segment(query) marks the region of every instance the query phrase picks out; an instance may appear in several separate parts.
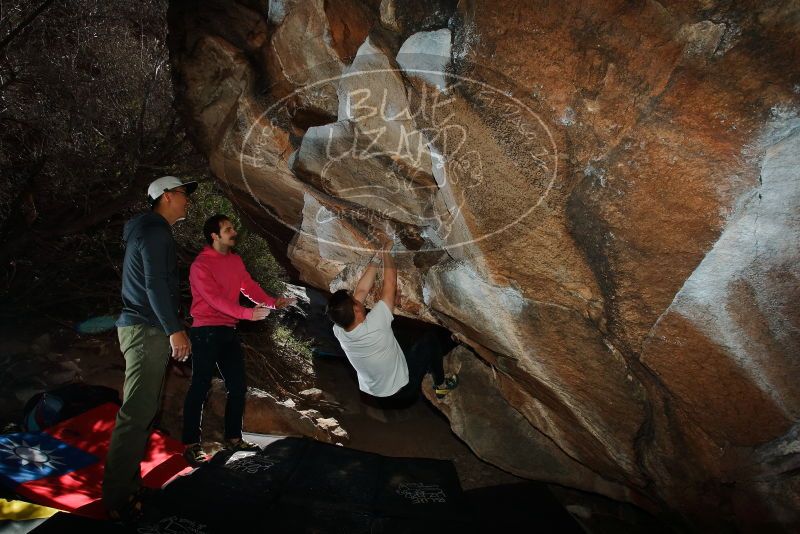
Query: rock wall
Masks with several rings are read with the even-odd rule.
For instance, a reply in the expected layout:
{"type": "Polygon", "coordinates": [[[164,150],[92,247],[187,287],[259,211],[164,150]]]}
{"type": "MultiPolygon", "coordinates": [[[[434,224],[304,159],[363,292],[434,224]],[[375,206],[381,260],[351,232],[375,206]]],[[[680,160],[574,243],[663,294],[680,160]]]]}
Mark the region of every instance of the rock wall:
{"type": "Polygon", "coordinates": [[[449,363],[465,375],[458,392],[439,404],[457,432],[481,457],[519,475],[602,493],[705,528],[800,526],[799,446],[800,300],[800,8],[796,2],[687,2],[454,0],[207,0],[199,3],[173,0],[170,9],[170,44],[179,106],[198,147],[208,156],[213,173],[299,280],[330,291],[353,284],[381,236],[393,236],[400,269],[401,313],[447,326],[473,349],[454,352],[449,363]]]}

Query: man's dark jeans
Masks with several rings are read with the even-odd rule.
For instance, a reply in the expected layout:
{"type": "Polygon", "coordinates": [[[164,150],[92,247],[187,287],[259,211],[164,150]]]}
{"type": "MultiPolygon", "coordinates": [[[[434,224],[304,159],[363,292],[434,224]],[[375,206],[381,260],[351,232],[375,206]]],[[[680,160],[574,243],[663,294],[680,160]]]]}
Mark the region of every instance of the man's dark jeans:
{"type": "Polygon", "coordinates": [[[200,442],[202,413],[215,369],[219,370],[227,391],[227,398],[225,412],[225,439],[236,439],[242,437],[242,421],[245,402],[246,391],[244,357],[239,338],[234,327],[224,326],[205,326],[190,329],[192,348],[192,381],[185,400],[184,409],[183,444],[191,444],[200,442]]]}
{"type": "Polygon", "coordinates": [[[409,383],[390,397],[378,398],[378,403],[385,408],[402,408],[413,404],[419,396],[422,382],[427,372],[431,373],[434,384],[438,385],[444,382],[443,357],[457,345],[450,338],[449,332],[443,329],[429,328],[420,333],[418,328],[393,328],[395,336],[405,356],[409,374],[409,383]]]}

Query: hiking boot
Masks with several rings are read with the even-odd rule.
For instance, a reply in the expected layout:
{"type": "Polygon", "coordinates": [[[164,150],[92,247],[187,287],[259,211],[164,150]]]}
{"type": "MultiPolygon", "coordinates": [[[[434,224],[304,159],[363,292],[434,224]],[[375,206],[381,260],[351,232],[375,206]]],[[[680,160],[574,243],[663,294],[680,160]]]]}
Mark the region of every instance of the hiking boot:
{"type": "Polygon", "coordinates": [[[258,452],[262,450],[260,446],[254,443],[247,441],[242,438],[236,440],[227,439],[225,443],[225,449],[234,452],[258,452]]]}
{"type": "Polygon", "coordinates": [[[200,443],[187,445],[184,451],[183,456],[190,465],[197,467],[208,461],[210,458],[203,449],[200,443]]]}
{"type": "Polygon", "coordinates": [[[438,399],[442,399],[451,391],[457,387],[458,383],[458,376],[454,374],[446,377],[443,383],[435,386],[435,394],[438,399]]]}

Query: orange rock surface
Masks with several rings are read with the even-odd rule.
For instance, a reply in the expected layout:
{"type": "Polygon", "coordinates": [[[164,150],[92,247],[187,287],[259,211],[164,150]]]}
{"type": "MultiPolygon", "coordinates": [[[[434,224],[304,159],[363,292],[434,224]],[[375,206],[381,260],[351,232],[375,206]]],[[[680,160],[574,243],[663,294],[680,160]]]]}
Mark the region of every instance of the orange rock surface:
{"type": "Polygon", "coordinates": [[[456,431],[479,456],[518,475],[594,491],[709,528],[797,527],[800,522],[800,425],[800,218],[800,6],[792,2],[635,2],[476,0],[425,2],[336,0],[216,2],[171,2],[170,36],[178,105],[199,148],[208,156],[214,173],[297,279],[329,291],[352,284],[383,234],[395,237],[403,314],[442,324],[460,335],[473,350],[460,349],[448,362],[465,376],[458,391],[439,404],[456,431]]]}

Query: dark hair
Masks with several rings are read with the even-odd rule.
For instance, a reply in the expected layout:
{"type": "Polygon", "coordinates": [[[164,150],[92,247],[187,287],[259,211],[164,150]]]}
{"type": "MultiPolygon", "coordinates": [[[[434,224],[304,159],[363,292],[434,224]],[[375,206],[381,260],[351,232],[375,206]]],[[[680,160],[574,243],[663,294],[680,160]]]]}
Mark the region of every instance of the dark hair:
{"type": "Polygon", "coordinates": [[[347,328],[355,322],[355,316],[353,306],[353,298],[346,290],[342,289],[335,292],[329,299],[326,311],[329,318],[340,327],[347,328]]]}
{"type": "Polygon", "coordinates": [[[223,214],[216,214],[205,221],[203,228],[203,234],[208,244],[212,246],[213,242],[212,233],[220,234],[221,224],[224,221],[230,221],[229,217],[223,214]]]}

